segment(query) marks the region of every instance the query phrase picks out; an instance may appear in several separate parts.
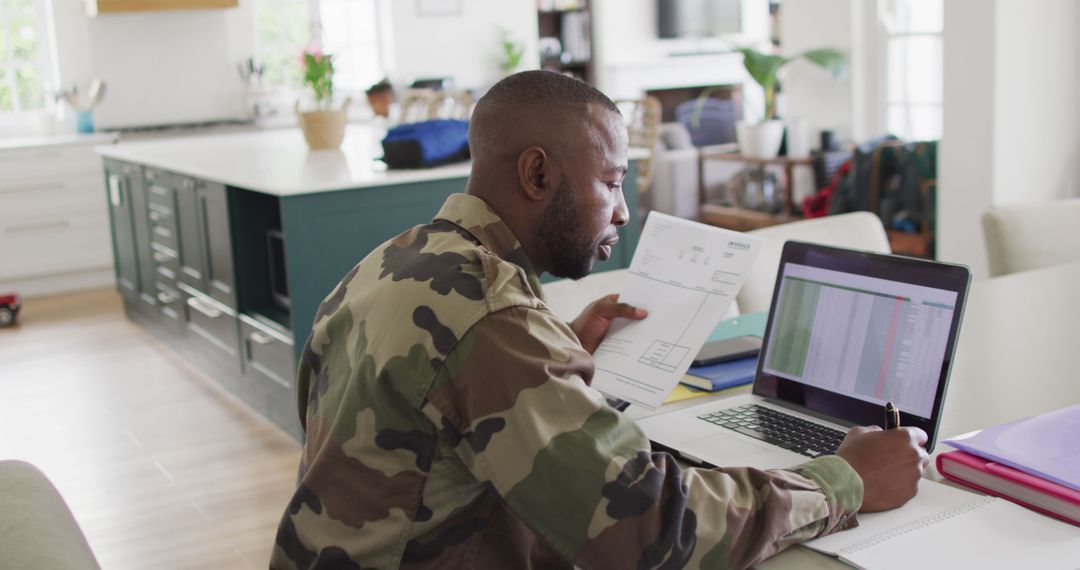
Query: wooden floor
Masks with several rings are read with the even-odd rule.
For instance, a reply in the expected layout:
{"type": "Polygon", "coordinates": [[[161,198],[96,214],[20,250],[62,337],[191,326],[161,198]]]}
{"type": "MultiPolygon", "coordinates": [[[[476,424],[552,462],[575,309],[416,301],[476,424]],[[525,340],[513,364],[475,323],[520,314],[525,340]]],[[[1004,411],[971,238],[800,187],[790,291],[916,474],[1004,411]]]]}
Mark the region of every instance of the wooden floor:
{"type": "Polygon", "coordinates": [[[300,447],[293,439],[214,385],[212,381],[177,358],[158,341],[123,317],[120,299],[112,289],[26,301],[17,327],[0,330],[0,459],[19,458],[37,465],[56,485],[71,508],[103,568],[266,568],[277,523],[293,488],[300,447]]]}

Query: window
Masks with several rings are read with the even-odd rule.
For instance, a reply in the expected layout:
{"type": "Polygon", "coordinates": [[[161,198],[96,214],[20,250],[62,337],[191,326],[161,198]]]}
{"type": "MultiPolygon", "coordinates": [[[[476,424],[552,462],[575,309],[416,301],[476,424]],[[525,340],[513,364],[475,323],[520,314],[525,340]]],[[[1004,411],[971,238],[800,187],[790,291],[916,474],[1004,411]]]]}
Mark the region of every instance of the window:
{"type": "Polygon", "coordinates": [[[299,87],[302,83],[300,64],[300,54],[304,47],[312,43],[321,45],[324,52],[335,55],[335,88],[346,91],[360,91],[379,81],[384,75],[384,66],[381,59],[378,19],[380,6],[378,0],[259,0],[256,12],[257,23],[258,59],[265,64],[264,81],[272,86],[299,87]]]}
{"type": "Polygon", "coordinates": [[[263,79],[268,85],[279,86],[299,86],[302,82],[299,60],[302,49],[309,44],[313,36],[311,23],[312,17],[308,0],[258,0],[256,10],[257,58],[265,67],[263,79]]]}
{"type": "Polygon", "coordinates": [[[45,83],[51,80],[51,47],[48,40],[46,7],[44,0],[1,0],[0,5],[0,113],[18,113],[43,109],[45,101],[45,83]]]}
{"type": "Polygon", "coordinates": [[[943,0],[880,0],[878,6],[884,34],[885,80],[885,118],[887,131],[905,140],[937,140],[942,134],[943,88],[943,0]]]}

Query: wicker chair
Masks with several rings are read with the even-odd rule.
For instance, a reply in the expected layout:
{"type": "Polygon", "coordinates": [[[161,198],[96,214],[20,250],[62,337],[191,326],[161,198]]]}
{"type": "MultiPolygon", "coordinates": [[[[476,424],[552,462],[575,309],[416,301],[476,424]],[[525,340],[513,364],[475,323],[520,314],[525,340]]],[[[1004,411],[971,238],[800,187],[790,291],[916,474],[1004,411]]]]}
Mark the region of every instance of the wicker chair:
{"type": "Polygon", "coordinates": [[[639,193],[646,193],[651,187],[653,176],[652,154],[659,138],[662,110],[660,101],[656,97],[648,96],[640,99],[622,100],[615,101],[616,105],[623,111],[628,130],[630,146],[649,150],[649,157],[638,161],[637,170],[637,184],[639,193]]]}
{"type": "Polygon", "coordinates": [[[409,89],[402,97],[400,105],[400,122],[404,124],[442,118],[467,120],[471,115],[473,104],[473,99],[471,93],[467,91],[448,91],[428,89],[409,89]]]}

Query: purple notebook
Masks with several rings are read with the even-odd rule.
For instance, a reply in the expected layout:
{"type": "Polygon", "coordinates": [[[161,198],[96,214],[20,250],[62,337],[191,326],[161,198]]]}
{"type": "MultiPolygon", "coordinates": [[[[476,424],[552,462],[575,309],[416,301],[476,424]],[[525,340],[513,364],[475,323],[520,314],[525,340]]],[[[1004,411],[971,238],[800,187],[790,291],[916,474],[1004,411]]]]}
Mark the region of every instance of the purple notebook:
{"type": "Polygon", "coordinates": [[[970,437],[944,441],[950,446],[1065,486],[1080,492],[1080,405],[1075,405],[1067,408],[985,429],[970,437]]]}

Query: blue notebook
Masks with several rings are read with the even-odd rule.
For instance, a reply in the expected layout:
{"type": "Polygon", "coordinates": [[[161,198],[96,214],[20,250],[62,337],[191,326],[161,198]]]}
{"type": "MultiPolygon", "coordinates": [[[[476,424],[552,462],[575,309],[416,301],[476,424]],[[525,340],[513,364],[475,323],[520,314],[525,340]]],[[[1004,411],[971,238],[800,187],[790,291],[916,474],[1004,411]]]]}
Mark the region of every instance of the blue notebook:
{"type": "Polygon", "coordinates": [[[747,384],[753,381],[756,372],[758,359],[756,356],[739,360],[703,366],[690,367],[687,373],[680,382],[684,384],[697,388],[709,391],[717,391],[736,386],[747,384]]]}

